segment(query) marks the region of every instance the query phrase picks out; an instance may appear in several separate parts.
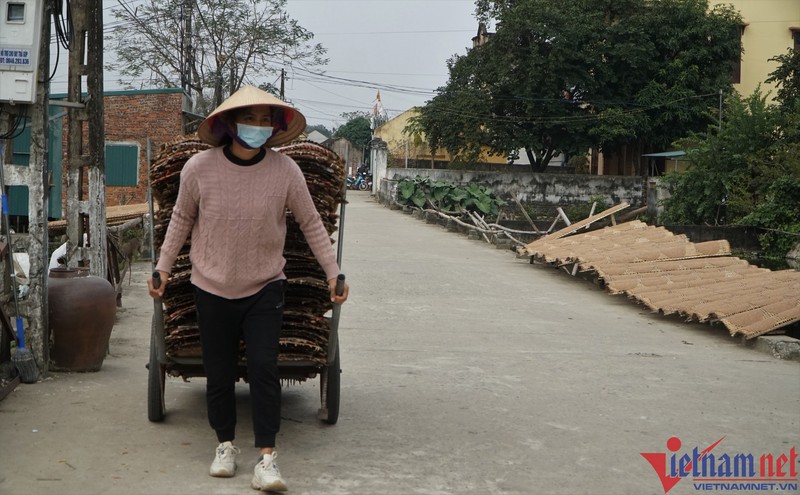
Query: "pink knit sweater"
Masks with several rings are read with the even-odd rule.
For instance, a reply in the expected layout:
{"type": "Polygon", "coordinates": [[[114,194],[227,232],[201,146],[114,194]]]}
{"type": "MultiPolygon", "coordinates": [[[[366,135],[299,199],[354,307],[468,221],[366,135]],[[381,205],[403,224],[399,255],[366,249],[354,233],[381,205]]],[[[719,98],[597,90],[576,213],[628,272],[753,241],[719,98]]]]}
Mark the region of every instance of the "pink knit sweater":
{"type": "Polygon", "coordinates": [[[191,283],[208,292],[229,299],[236,299],[253,295],[270,282],[285,278],[283,271],[286,261],[283,256],[286,232],[285,209],[291,210],[328,279],[335,278],[339,270],[329,236],[314,205],[301,170],[291,158],[269,149],[263,160],[253,165],[243,166],[232,163],[225,157],[222,146],[198,153],[188,160],[181,172],[179,192],[156,268],[169,273],[178,254],[191,231],[191,283]]]}

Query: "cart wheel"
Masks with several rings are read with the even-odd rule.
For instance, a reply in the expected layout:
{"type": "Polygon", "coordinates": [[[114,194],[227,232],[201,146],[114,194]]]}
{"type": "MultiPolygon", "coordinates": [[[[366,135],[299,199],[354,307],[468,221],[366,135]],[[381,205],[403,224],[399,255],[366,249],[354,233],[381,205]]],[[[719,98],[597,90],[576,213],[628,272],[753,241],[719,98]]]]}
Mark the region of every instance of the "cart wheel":
{"type": "Polygon", "coordinates": [[[333,362],[323,369],[320,375],[320,380],[321,402],[322,406],[319,412],[319,418],[325,423],[332,425],[336,424],[338,420],[340,399],[340,379],[341,375],[340,360],[340,353],[337,345],[336,353],[333,362]]]}
{"type": "MultiPolygon", "coordinates": [[[[160,422],[164,419],[165,413],[165,402],[164,398],[165,382],[165,369],[158,361],[158,354],[157,350],[155,329],[153,328],[151,332],[150,357],[148,367],[148,419],[152,422],[160,422]]],[[[155,325],[155,316],[152,324],[155,325]]]]}

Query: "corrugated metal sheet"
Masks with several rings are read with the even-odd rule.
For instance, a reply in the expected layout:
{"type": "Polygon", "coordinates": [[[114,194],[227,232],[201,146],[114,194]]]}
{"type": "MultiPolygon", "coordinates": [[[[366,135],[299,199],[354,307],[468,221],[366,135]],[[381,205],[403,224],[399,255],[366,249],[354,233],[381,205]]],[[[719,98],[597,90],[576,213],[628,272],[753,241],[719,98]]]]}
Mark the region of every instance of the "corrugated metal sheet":
{"type": "Polygon", "coordinates": [[[732,335],[742,334],[749,339],[769,332],[800,320],[800,272],[791,270],[774,271],[750,265],[747,261],[731,256],[727,241],[691,243],[685,235],[675,235],[663,228],[650,226],[640,221],[633,221],[600,230],[558,238],[558,233],[544,237],[523,247],[520,251],[539,261],[555,265],[577,265],[578,270],[595,272],[612,294],[623,294],[663,314],[679,314],[687,319],[704,322],[721,321],[732,335]]]}

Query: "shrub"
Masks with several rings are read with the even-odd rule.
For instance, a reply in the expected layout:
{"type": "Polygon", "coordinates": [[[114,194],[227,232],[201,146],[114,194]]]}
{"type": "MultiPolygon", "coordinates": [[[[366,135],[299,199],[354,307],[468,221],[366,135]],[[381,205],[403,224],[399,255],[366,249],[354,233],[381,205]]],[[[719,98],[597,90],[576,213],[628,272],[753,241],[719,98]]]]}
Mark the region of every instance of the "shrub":
{"type": "Polygon", "coordinates": [[[491,216],[496,216],[499,208],[505,205],[504,201],[495,196],[487,186],[472,183],[462,186],[439,180],[433,180],[429,177],[417,176],[413,179],[404,179],[397,184],[397,203],[401,205],[412,205],[422,209],[428,206],[447,213],[458,213],[464,210],[491,216]]]}

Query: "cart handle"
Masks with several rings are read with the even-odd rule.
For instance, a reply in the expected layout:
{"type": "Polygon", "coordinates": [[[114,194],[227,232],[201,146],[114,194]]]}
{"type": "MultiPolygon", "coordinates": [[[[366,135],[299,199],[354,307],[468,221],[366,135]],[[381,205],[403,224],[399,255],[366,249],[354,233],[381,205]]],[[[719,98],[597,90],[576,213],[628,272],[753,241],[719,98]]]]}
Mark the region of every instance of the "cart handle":
{"type": "Polygon", "coordinates": [[[335,294],[338,296],[342,295],[344,291],[345,274],[341,273],[337,276],[337,279],[335,287],[335,294]]]}

